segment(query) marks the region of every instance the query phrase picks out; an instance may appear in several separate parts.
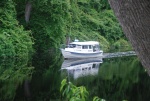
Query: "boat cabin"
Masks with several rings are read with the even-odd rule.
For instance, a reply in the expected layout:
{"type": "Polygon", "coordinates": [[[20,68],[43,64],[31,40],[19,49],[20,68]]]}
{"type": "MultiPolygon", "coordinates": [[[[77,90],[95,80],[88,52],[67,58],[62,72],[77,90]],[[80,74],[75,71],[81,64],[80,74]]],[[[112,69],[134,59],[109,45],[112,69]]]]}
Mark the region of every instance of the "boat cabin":
{"type": "Polygon", "coordinates": [[[96,52],[100,51],[100,47],[98,42],[94,41],[88,41],[86,42],[73,42],[68,45],[65,49],[65,51],[78,52],[85,53],[89,53],[96,52]]]}

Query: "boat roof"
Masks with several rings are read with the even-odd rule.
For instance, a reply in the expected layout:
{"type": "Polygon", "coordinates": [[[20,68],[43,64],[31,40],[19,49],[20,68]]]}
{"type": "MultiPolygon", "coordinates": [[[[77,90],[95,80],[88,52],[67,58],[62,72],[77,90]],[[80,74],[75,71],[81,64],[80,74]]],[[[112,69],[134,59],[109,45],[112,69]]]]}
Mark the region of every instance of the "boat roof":
{"type": "Polygon", "coordinates": [[[85,41],[83,42],[73,42],[69,44],[73,44],[84,45],[92,45],[99,44],[99,42],[95,41],[85,41]]]}

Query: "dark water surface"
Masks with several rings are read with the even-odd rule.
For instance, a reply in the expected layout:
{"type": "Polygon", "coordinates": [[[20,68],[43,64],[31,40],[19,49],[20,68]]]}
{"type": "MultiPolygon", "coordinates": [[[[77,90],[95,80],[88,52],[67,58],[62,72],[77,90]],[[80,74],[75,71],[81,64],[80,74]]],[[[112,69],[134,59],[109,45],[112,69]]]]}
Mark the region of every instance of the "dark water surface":
{"type": "Polygon", "coordinates": [[[101,98],[106,99],[106,101],[120,101],[124,100],[133,101],[150,101],[150,79],[144,68],[143,68],[141,64],[138,60],[136,56],[117,57],[111,58],[96,59],[76,60],[66,60],[64,61],[60,54],[52,54],[54,55],[47,54],[43,54],[40,56],[35,56],[31,62],[26,59],[21,60],[21,59],[6,59],[0,61],[0,101],[59,101],[60,97],[60,84],[62,79],[68,77],[71,82],[77,86],[81,86],[82,85],[86,87],[89,92],[89,101],[92,101],[93,96],[98,96],[101,98]]]}

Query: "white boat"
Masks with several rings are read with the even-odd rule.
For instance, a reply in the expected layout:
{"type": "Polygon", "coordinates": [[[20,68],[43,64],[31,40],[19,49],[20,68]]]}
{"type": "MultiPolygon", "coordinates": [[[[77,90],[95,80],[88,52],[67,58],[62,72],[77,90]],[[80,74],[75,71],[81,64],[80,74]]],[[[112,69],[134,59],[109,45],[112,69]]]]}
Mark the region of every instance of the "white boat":
{"type": "Polygon", "coordinates": [[[61,70],[67,70],[68,74],[68,76],[73,76],[74,79],[78,79],[77,78],[89,75],[97,75],[98,73],[99,68],[101,63],[103,63],[103,62],[102,58],[93,58],[95,59],[90,58],[92,59],[87,59],[73,60],[64,60],[64,61],[61,67],[61,70]]]}
{"type": "Polygon", "coordinates": [[[64,48],[61,48],[61,51],[64,58],[90,58],[97,57],[101,57],[103,56],[103,52],[100,48],[99,42],[95,41],[90,41],[80,42],[76,41],[78,42],[73,42],[66,46],[68,47],[64,48]]]}

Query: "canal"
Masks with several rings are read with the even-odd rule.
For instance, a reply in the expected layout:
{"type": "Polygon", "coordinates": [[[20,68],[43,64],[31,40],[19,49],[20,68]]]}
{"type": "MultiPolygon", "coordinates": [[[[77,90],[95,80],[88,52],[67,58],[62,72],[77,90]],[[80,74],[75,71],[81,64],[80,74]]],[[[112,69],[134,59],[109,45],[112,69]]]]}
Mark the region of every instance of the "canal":
{"type": "Polygon", "coordinates": [[[117,57],[117,55],[114,57],[100,58],[96,59],[72,60],[64,60],[59,52],[55,54],[47,54],[35,55],[32,60],[24,59],[4,59],[0,60],[0,72],[1,70],[0,77],[0,101],[60,101],[60,91],[61,81],[66,78],[76,86],[85,86],[88,92],[89,92],[89,96],[88,101],[92,101],[94,96],[98,96],[108,101],[121,101],[125,100],[130,101],[149,101],[150,97],[149,95],[150,91],[150,79],[145,69],[143,68],[136,55],[125,56],[121,56],[117,57]]]}

